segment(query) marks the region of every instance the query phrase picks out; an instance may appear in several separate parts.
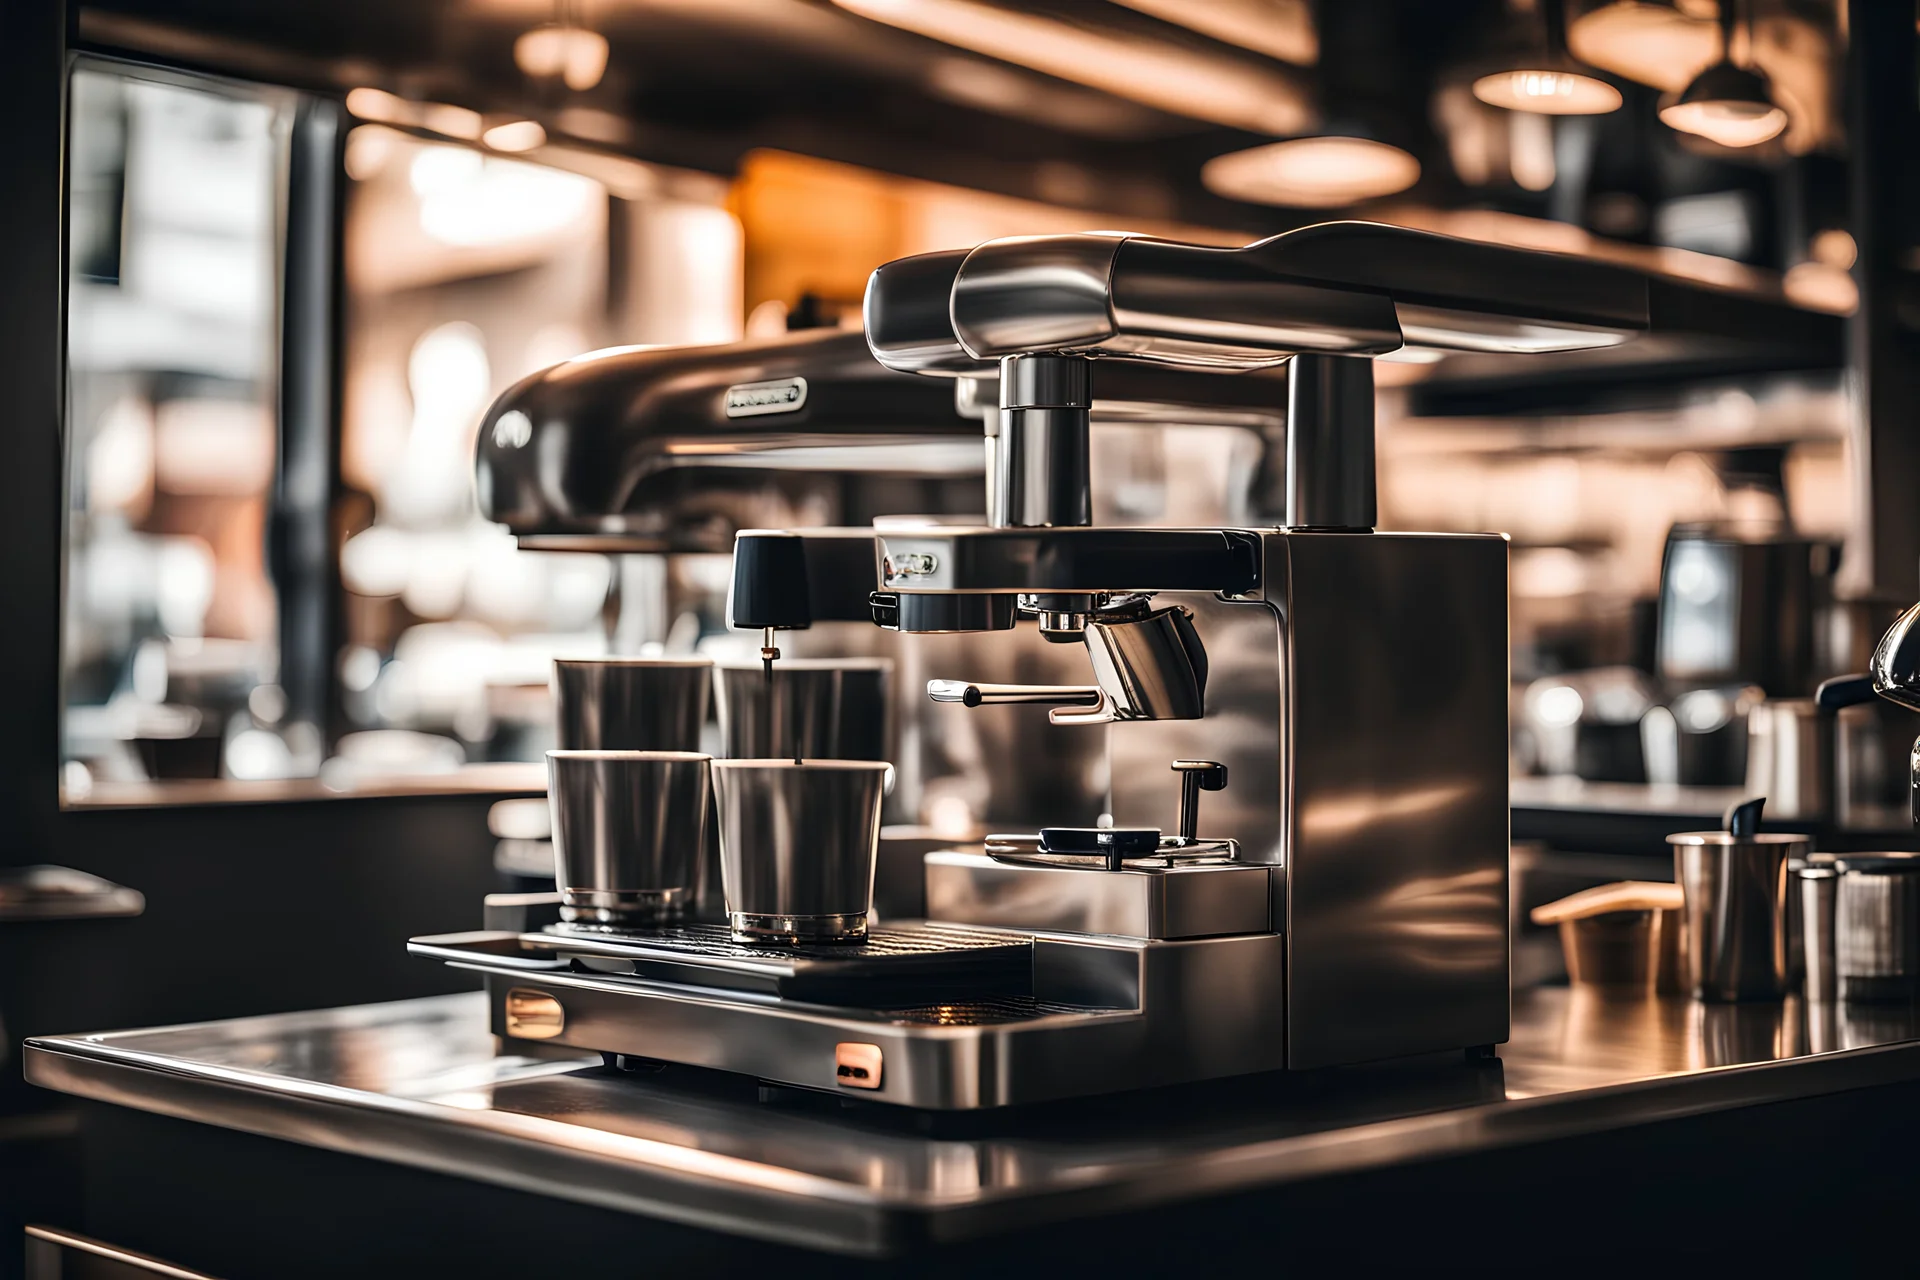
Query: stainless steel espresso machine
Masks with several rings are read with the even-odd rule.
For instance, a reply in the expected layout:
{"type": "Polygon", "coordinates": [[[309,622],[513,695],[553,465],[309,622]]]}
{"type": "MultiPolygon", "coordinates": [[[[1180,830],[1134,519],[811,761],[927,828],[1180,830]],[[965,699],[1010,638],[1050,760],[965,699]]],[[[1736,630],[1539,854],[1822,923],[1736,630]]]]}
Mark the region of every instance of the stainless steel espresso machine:
{"type": "MultiPolygon", "coordinates": [[[[1743,318],[1703,288],[1588,260],[1502,248],[1365,223],[1330,223],[1229,251],[1112,234],[1013,239],[891,262],[874,273],[865,302],[866,341],[882,366],[910,377],[960,379],[962,404],[997,372],[997,406],[984,417],[985,524],[878,518],[868,530],[746,530],[735,542],[734,625],[773,630],[864,616],[910,645],[969,635],[927,687],[923,726],[1005,705],[1046,705],[1057,730],[1103,737],[1111,784],[1101,817],[1064,809],[1048,826],[925,855],[926,920],[885,923],[860,944],[778,947],[737,944],[711,924],[590,935],[560,927],[414,939],[414,951],[485,973],[498,1034],[603,1051],[612,1061],[685,1063],[920,1109],[975,1109],[1268,1071],[1446,1051],[1488,1052],[1508,1034],[1507,549],[1504,537],[1376,531],[1372,361],[1460,351],[1524,354],[1609,348],[1654,333],[1712,333],[1743,318]],[[1088,426],[1108,388],[1157,365],[1218,386],[1272,387],[1257,371],[1287,365],[1284,509],[1271,522],[1205,529],[1094,525],[1088,426]],[[1035,632],[1083,665],[1074,683],[1002,683],[957,665],[1035,632]]],[[[524,521],[566,490],[579,452],[620,457],[618,437],[586,443],[549,430],[534,388],[516,388],[494,407],[481,433],[481,495],[529,541],[564,531],[604,539],[647,521],[618,494],[529,535],[524,521]]],[[[806,371],[788,368],[696,392],[718,422],[709,450],[794,449],[847,431],[820,415],[806,371]],[[743,444],[737,405],[760,444],[743,444]]]]}

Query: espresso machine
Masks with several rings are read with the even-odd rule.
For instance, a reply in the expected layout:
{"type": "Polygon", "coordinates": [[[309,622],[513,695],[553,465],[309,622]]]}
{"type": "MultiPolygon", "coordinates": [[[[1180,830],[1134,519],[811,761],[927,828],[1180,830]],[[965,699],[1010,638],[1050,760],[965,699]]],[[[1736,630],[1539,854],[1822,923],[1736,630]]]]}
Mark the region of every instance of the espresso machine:
{"type": "MultiPolygon", "coordinates": [[[[865,297],[865,340],[880,367],[977,407],[987,386],[998,401],[980,412],[985,522],[881,516],[862,529],[744,529],[735,538],[731,623],[778,640],[837,620],[875,623],[901,647],[947,642],[917,713],[926,732],[1007,706],[1044,707],[1055,734],[1088,735],[1105,751],[1108,786],[1097,813],[1068,796],[1033,829],[924,855],[925,920],[884,922],[857,945],[750,946],[702,923],[621,934],[514,928],[412,940],[414,952],[485,973],[497,1034],[600,1051],[614,1064],[687,1063],[876,1102],[939,1110],[981,1109],[1237,1075],[1441,1052],[1490,1053],[1509,1030],[1507,540],[1501,535],[1396,533],[1376,529],[1372,361],[1466,351],[1520,356],[1605,349],[1663,332],[1738,338],[1757,318],[1702,287],[1617,266],[1363,223],[1328,223],[1228,251],[1119,234],[1021,238],[899,260],[875,271],[865,297]],[[1126,527],[1095,524],[1089,426],[1129,379],[1207,386],[1201,405],[1272,391],[1285,366],[1285,449],[1277,513],[1238,526],[1126,527]],[[1080,677],[1041,684],[988,679],[995,649],[1038,638],[1080,677]]],[[[617,422],[597,441],[550,413],[538,380],[503,396],[481,429],[481,496],[525,541],[630,537],[651,519],[596,475],[597,507],[564,504],[579,455],[630,457],[617,422]]],[[[742,382],[694,384],[717,429],[697,443],[724,459],[876,437],[909,453],[931,442],[896,418],[826,419],[803,361],[742,382]]],[[[1163,393],[1123,402],[1178,421],[1163,393]]]]}

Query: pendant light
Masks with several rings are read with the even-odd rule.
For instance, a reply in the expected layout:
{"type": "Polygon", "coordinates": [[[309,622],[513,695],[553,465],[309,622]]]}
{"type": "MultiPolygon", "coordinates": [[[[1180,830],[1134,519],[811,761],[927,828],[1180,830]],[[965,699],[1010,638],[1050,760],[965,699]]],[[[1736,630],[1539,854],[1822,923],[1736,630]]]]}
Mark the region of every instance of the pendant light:
{"type": "Polygon", "coordinates": [[[1422,169],[1414,156],[1400,147],[1357,133],[1329,132],[1267,144],[1211,158],[1201,169],[1202,183],[1211,191],[1226,198],[1264,204],[1306,208],[1336,208],[1403,191],[1416,183],[1422,169]]]}
{"type": "Polygon", "coordinates": [[[1589,73],[1567,55],[1564,26],[1564,0],[1537,0],[1543,15],[1544,43],[1540,52],[1518,60],[1515,65],[1477,78],[1471,88],[1476,98],[1494,107],[1546,115],[1584,115],[1609,113],[1621,107],[1623,97],[1614,86],[1589,73]]]}
{"type": "Polygon", "coordinates": [[[1398,193],[1415,185],[1422,173],[1420,161],[1409,147],[1404,123],[1424,100],[1405,73],[1413,55],[1382,41],[1374,5],[1326,4],[1317,7],[1320,52],[1319,123],[1310,132],[1213,157],[1202,166],[1200,180],[1209,191],[1228,199],[1292,208],[1333,209],[1398,193]]]}
{"type": "Polygon", "coordinates": [[[609,45],[605,36],[587,26],[578,10],[578,5],[565,0],[557,0],[554,20],[520,34],[514,45],[514,59],[523,73],[536,79],[559,79],[570,89],[578,92],[594,88],[603,77],[608,63],[609,45]]]}
{"type": "MultiPolygon", "coordinates": [[[[1786,130],[1789,120],[1786,112],[1773,98],[1767,76],[1761,71],[1736,64],[1732,57],[1737,0],[1720,0],[1722,59],[1701,72],[1678,96],[1661,108],[1659,117],[1670,127],[1730,148],[1752,147],[1771,140],[1786,130]]],[[[1751,47],[1751,15],[1747,21],[1748,43],[1751,47]]]]}

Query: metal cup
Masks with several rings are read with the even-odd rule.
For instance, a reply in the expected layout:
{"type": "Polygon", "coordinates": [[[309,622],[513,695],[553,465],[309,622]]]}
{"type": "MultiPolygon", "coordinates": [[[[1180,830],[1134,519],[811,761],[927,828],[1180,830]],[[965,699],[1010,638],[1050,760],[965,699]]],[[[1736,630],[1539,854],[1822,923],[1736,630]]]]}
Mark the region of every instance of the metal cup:
{"type": "Polygon", "coordinates": [[[790,942],[860,941],[865,937],[871,900],[883,794],[892,766],[883,762],[842,760],[740,759],[711,762],[719,816],[722,880],[729,926],[736,940],[790,942]]]}
{"type": "Polygon", "coordinates": [[[1839,874],[1831,864],[1809,863],[1795,869],[1790,893],[1797,894],[1800,905],[1800,943],[1805,996],[1810,1002],[1825,1003],[1836,1000],[1838,992],[1836,960],[1836,894],[1839,874]]]}
{"type": "Polygon", "coordinates": [[[1683,914],[1686,965],[1694,998],[1709,1001],[1774,1000],[1784,995],[1789,975],[1786,899],[1788,858],[1805,856],[1809,842],[1806,836],[1782,833],[1734,835],[1723,830],[1674,834],[1667,839],[1674,846],[1676,878],[1686,896],[1683,914]]]}
{"type": "Polygon", "coordinates": [[[557,886],[562,894],[561,918],[573,923],[621,927],[645,927],[682,919],[696,895],[710,796],[710,756],[692,752],[609,750],[560,750],[547,753],[557,886]]]}
{"type": "Polygon", "coordinates": [[[1838,998],[1851,1003],[1910,1003],[1920,996],[1920,855],[1909,853],[1851,853],[1838,856],[1832,864],[1839,874],[1834,900],[1836,985],[1838,998]]]}
{"type": "Polygon", "coordinates": [[[775,662],[770,682],[762,664],[718,666],[714,672],[723,756],[738,759],[778,758],[876,760],[887,756],[888,686],[893,664],[888,659],[785,659],[775,662]]]}
{"type": "Polygon", "coordinates": [[[712,661],[708,659],[599,658],[554,660],[552,678],[558,747],[564,750],[698,751],[710,697],[712,661]]]}

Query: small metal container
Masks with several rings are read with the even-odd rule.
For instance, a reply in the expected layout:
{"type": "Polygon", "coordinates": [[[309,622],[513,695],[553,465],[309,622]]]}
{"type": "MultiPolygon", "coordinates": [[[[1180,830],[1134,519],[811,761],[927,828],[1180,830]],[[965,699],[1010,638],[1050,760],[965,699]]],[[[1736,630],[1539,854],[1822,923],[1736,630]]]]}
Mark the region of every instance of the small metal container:
{"type": "Polygon", "coordinates": [[[580,925],[639,928],[683,919],[697,894],[710,798],[709,756],[691,752],[562,750],[547,753],[557,888],[561,891],[563,920],[580,925]]]}
{"type": "Polygon", "coordinates": [[[1809,1001],[1824,1003],[1837,999],[1837,981],[1835,945],[1836,895],[1839,873],[1830,862],[1811,861],[1793,869],[1790,892],[1799,904],[1799,949],[1803,974],[1803,991],[1809,1001]]]}
{"type": "Polygon", "coordinates": [[[729,925],[735,938],[744,941],[800,942],[859,941],[866,936],[880,826],[881,803],[892,766],[880,761],[743,759],[712,761],[718,807],[722,881],[729,925]]]}
{"type": "Polygon", "coordinates": [[[554,661],[551,682],[555,706],[557,746],[563,750],[698,751],[711,696],[713,662],[703,658],[617,658],[561,659],[554,661]]]}
{"type": "Polygon", "coordinates": [[[1911,1002],[1920,996],[1920,854],[1906,853],[1843,854],[1832,864],[1839,874],[1834,903],[1834,947],[1837,994],[1842,1001],[1866,1003],[1911,1002]]]}
{"type": "Polygon", "coordinates": [[[1684,893],[1684,947],[1690,990],[1697,999],[1713,1001],[1778,1000],[1786,991],[1789,976],[1786,897],[1788,859],[1807,855],[1809,837],[1788,833],[1735,834],[1726,830],[1671,834],[1667,841],[1674,847],[1676,878],[1684,893]]]}
{"type": "Polygon", "coordinates": [[[770,680],[762,664],[720,666],[713,671],[724,757],[881,760],[888,755],[888,688],[893,664],[888,659],[781,659],[774,663],[770,680]]]}

